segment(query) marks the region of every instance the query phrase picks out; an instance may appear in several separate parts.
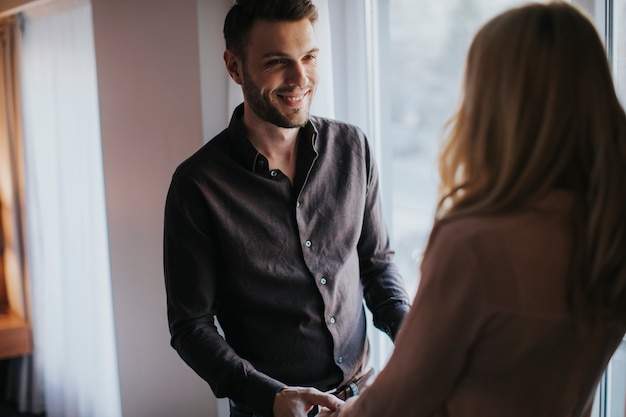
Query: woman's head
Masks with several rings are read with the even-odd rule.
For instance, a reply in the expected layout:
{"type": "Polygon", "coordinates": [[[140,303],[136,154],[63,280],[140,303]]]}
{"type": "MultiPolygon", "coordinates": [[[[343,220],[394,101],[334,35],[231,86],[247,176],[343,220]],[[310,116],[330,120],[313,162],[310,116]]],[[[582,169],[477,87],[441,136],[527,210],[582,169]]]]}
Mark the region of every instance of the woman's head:
{"type": "Polygon", "coordinates": [[[445,203],[440,206],[440,214],[498,211],[512,209],[521,203],[553,187],[565,187],[584,192],[588,188],[594,166],[611,153],[620,152],[619,161],[623,160],[623,135],[624,114],[615,94],[609,67],[602,43],[591,21],[577,9],[564,1],[544,4],[530,4],[504,12],[484,25],[476,35],[468,53],[462,101],[459,111],[451,121],[448,138],[441,156],[440,165],[442,184],[441,190],[445,203]]]}
{"type": "Polygon", "coordinates": [[[560,1],[544,4],[531,4],[510,10],[489,21],[475,36],[468,54],[462,101],[458,112],[451,121],[448,136],[440,159],[441,197],[438,214],[443,220],[465,215],[498,213],[513,211],[552,188],[566,188],[576,193],[582,203],[577,208],[576,242],[569,293],[573,308],[586,318],[611,317],[626,322],[626,203],[622,194],[626,191],[626,117],[615,93],[609,66],[602,42],[590,20],[572,5],[560,1]]]}

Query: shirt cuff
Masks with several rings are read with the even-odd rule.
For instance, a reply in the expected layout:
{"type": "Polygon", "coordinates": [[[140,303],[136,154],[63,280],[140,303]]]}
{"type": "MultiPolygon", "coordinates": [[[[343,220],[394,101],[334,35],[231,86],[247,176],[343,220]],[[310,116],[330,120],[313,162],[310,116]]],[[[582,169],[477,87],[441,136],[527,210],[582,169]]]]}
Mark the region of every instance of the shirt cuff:
{"type": "Polygon", "coordinates": [[[411,306],[402,301],[390,305],[384,306],[379,310],[377,315],[379,319],[374,320],[375,327],[386,333],[394,343],[398,332],[405,317],[409,311],[411,306]]]}
{"type": "Polygon", "coordinates": [[[286,385],[262,373],[255,370],[248,375],[245,393],[245,406],[264,416],[273,417],[273,405],[276,394],[281,390],[286,387],[286,385]]]}

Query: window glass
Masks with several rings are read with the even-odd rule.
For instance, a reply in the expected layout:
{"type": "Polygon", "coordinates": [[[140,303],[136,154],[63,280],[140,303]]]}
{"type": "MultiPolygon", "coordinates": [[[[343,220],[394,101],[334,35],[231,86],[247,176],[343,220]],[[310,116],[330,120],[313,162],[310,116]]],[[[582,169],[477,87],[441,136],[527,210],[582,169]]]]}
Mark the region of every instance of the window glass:
{"type": "Polygon", "coordinates": [[[620,346],[612,358],[607,371],[606,380],[607,387],[606,392],[607,416],[612,417],[623,417],[626,415],[625,408],[626,374],[626,341],[622,341],[620,346]]]}
{"type": "Polygon", "coordinates": [[[618,95],[623,105],[626,103],[626,56],[623,54],[626,54],[626,0],[615,0],[608,3],[613,7],[608,7],[611,23],[611,39],[610,43],[612,51],[611,55],[611,59],[614,75],[614,80],[618,95]]]}
{"type": "Polygon", "coordinates": [[[458,102],[467,49],[477,29],[496,14],[508,8],[526,2],[513,0],[461,0],[439,1],[384,0],[380,2],[381,35],[380,46],[382,90],[386,92],[387,105],[381,107],[388,110],[383,116],[384,143],[393,148],[385,153],[387,160],[385,175],[391,175],[391,219],[391,231],[398,265],[413,295],[419,279],[419,258],[431,228],[436,204],[437,180],[436,160],[444,125],[454,112],[458,102]]]}

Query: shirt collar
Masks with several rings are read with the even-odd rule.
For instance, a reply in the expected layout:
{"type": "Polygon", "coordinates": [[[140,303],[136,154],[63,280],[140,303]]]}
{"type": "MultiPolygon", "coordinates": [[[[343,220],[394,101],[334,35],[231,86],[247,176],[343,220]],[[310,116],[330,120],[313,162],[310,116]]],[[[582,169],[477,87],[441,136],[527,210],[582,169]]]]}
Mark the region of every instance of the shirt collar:
{"type": "MultiPolygon", "coordinates": [[[[228,128],[229,137],[233,145],[235,159],[243,166],[252,172],[265,171],[269,169],[266,157],[257,150],[248,139],[246,129],[243,123],[244,105],[242,103],[234,109],[228,128]]],[[[318,132],[313,122],[310,119],[300,130],[300,141],[305,143],[314,150],[316,149],[316,141],[318,132]]]]}

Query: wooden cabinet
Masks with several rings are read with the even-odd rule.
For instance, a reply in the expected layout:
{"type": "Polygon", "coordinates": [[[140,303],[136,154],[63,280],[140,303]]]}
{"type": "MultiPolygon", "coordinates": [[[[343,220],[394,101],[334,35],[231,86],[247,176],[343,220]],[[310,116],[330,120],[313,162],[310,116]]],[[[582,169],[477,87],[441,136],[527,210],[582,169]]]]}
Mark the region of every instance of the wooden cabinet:
{"type": "Polygon", "coordinates": [[[13,357],[29,354],[32,352],[32,346],[31,331],[29,323],[12,313],[0,314],[0,360],[13,357]]]}

